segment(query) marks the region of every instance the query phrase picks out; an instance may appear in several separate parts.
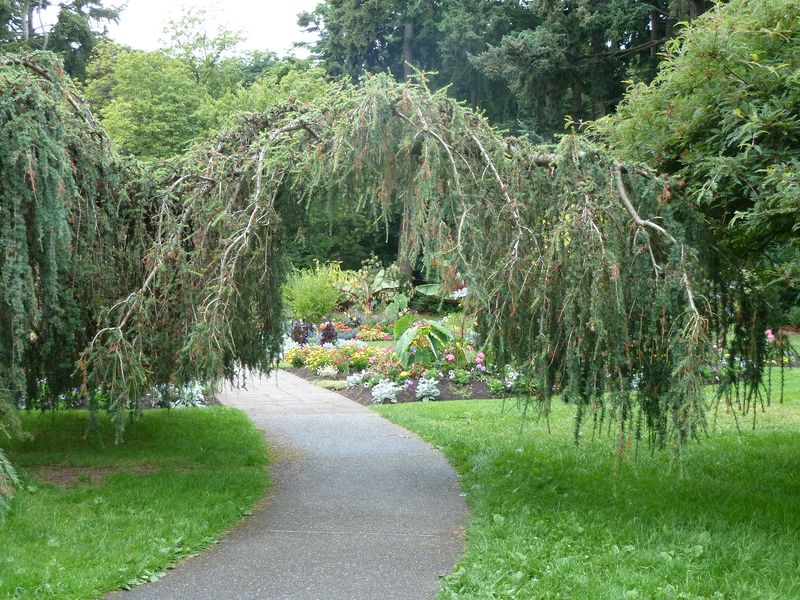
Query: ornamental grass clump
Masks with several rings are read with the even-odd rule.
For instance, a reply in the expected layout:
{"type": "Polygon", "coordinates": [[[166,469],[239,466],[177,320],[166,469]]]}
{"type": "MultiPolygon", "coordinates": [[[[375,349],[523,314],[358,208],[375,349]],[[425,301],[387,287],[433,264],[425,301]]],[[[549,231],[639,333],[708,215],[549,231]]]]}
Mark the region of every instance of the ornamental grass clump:
{"type": "Polygon", "coordinates": [[[282,289],[284,300],[291,310],[294,317],[309,322],[318,322],[327,315],[331,313],[340,301],[341,293],[334,287],[338,265],[318,263],[313,269],[298,270],[290,274],[282,289]]]}

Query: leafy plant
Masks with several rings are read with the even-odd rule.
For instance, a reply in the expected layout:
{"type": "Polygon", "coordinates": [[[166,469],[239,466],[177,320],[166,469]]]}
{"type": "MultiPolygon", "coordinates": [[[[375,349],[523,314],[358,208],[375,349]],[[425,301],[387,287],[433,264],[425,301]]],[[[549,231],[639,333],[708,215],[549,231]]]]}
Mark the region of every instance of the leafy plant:
{"type": "Polygon", "coordinates": [[[393,297],[391,302],[386,306],[386,314],[393,318],[397,318],[408,309],[409,297],[401,293],[396,293],[393,297]]]}
{"type": "Polygon", "coordinates": [[[292,367],[299,368],[305,366],[305,357],[303,353],[299,352],[292,352],[287,355],[287,360],[292,367]]]}
{"type": "Polygon", "coordinates": [[[324,345],[329,344],[335,343],[338,338],[338,332],[336,328],[332,322],[328,321],[323,324],[320,328],[320,344],[324,345]]]}
{"type": "Polygon", "coordinates": [[[391,340],[391,335],[383,329],[383,326],[379,324],[373,326],[365,324],[359,326],[356,338],[363,341],[386,341],[391,340]]]}
{"type": "Polygon", "coordinates": [[[507,389],[503,381],[497,378],[490,378],[487,383],[489,391],[493,396],[498,396],[503,395],[507,393],[507,389]]]}
{"type": "Polygon", "coordinates": [[[469,384],[472,379],[471,373],[464,369],[455,369],[453,372],[452,381],[459,385],[465,385],[469,384]]]}
{"type": "Polygon", "coordinates": [[[338,370],[337,367],[331,364],[328,364],[318,367],[315,372],[317,376],[324,377],[332,377],[338,374],[338,370]]]}
{"type": "Polygon", "coordinates": [[[454,334],[448,329],[436,322],[416,320],[415,315],[406,315],[399,319],[394,329],[394,333],[397,344],[396,350],[399,361],[405,367],[409,367],[415,363],[425,367],[430,367],[441,358],[446,347],[454,338],[454,334]]]}
{"type": "Polygon", "coordinates": [[[341,295],[338,289],[334,286],[339,266],[328,263],[317,263],[314,268],[297,270],[290,274],[282,289],[283,296],[286,303],[290,308],[295,318],[311,322],[318,322],[333,311],[339,302],[341,295]]]}
{"type": "Polygon", "coordinates": [[[202,407],[206,406],[206,402],[205,398],[203,385],[198,381],[193,381],[177,386],[171,386],[171,390],[173,398],[169,406],[173,408],[202,407]]]}
{"type": "Polygon", "coordinates": [[[291,337],[292,341],[300,345],[306,345],[310,336],[313,332],[314,328],[310,323],[305,323],[302,321],[294,321],[292,326],[291,337]]]}
{"type": "Polygon", "coordinates": [[[397,403],[397,394],[401,391],[402,387],[389,379],[383,379],[372,388],[372,393],[373,403],[381,404],[386,402],[393,403],[397,403]]]}
{"type": "Polygon", "coordinates": [[[364,374],[360,372],[359,373],[355,373],[348,376],[346,380],[346,384],[347,388],[351,388],[356,387],[362,384],[364,380],[364,374]]]}
{"type": "Polygon", "coordinates": [[[388,269],[384,268],[378,258],[374,255],[362,262],[362,267],[355,274],[351,281],[340,288],[352,301],[360,304],[366,315],[371,315],[375,304],[389,293],[399,288],[400,284],[399,280],[391,275],[388,269]]]}
{"type": "Polygon", "coordinates": [[[435,379],[427,379],[423,377],[418,382],[416,388],[416,399],[423,401],[427,401],[434,400],[440,396],[440,391],[438,388],[438,381],[435,379]]]}

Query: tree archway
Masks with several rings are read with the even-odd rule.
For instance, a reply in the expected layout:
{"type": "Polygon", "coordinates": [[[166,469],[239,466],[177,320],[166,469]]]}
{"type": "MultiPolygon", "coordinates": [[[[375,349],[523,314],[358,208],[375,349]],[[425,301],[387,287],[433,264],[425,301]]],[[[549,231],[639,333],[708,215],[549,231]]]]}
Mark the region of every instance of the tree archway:
{"type": "Polygon", "coordinates": [[[285,105],[264,114],[243,115],[231,129],[191,149],[177,164],[146,168],[118,159],[49,54],[8,61],[2,68],[3,86],[15,91],[1,100],[6,128],[24,132],[0,147],[4,175],[3,220],[2,241],[5,252],[0,268],[5,281],[25,281],[2,292],[0,379],[7,407],[25,392],[23,383],[44,374],[54,349],[38,344],[37,330],[59,337],[59,329],[50,330],[52,314],[72,306],[83,311],[71,326],[75,341],[59,363],[77,361],[84,390],[102,388],[111,396],[121,429],[126,409],[136,410],[146,387],[172,380],[232,378],[238,367],[269,370],[281,350],[282,217],[320,200],[386,217],[399,203],[407,217],[402,256],[412,261],[421,256],[427,269],[455,268],[467,282],[476,301],[487,341],[499,357],[530,368],[539,383],[535,396],[545,413],[555,391],[578,406],[577,434],[586,416],[617,423],[620,447],[645,435],[653,445],[680,447],[704,427],[703,364],[709,341],[709,309],[703,300],[691,216],[672,207],[670,183],[641,167],[616,163],[602,146],[574,134],[547,148],[502,135],[479,115],[419,81],[400,84],[384,76],[371,77],[360,87],[342,84],[335,93],[309,106],[285,105]],[[103,213],[107,223],[88,234],[82,218],[103,213]],[[38,253],[35,242],[58,230],[63,237],[48,237],[53,248],[38,253]],[[44,268],[52,255],[59,256],[53,268],[44,268]],[[115,287],[115,271],[125,274],[115,287]]]}

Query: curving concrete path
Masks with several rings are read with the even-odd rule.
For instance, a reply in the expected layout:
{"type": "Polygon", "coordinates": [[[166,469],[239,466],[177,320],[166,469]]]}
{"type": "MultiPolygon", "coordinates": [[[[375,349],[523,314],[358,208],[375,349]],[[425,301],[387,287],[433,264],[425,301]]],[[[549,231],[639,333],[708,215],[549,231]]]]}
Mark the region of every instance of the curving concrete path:
{"type": "Polygon", "coordinates": [[[273,488],[262,508],[213,548],[181,564],[157,582],[111,595],[118,600],[150,599],[155,600],[318,600],[421,599],[434,597],[439,587],[439,576],[448,573],[463,550],[463,529],[467,514],[456,474],[440,454],[413,434],[386,421],[360,405],[336,393],[325,390],[281,370],[271,377],[249,380],[246,390],[225,390],[221,396],[222,403],[245,410],[270,441],[274,460],[272,467],[273,488]]]}

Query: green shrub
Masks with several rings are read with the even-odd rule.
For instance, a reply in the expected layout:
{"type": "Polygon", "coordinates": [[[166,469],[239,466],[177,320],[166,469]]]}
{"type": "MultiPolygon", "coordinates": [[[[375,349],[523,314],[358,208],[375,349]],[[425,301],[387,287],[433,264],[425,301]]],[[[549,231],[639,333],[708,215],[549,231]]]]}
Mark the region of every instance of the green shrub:
{"type": "Polygon", "coordinates": [[[357,372],[362,371],[366,369],[370,366],[369,358],[365,356],[357,356],[352,358],[350,365],[353,371],[357,372]]]}
{"type": "Polygon", "coordinates": [[[283,296],[286,303],[292,311],[294,317],[304,321],[317,323],[334,310],[340,299],[340,292],[333,286],[339,265],[318,263],[315,268],[298,270],[290,275],[283,287],[283,296]]]}
{"type": "Polygon", "coordinates": [[[787,311],[786,316],[786,324],[795,327],[800,327],[800,304],[792,307],[787,311]]]}

